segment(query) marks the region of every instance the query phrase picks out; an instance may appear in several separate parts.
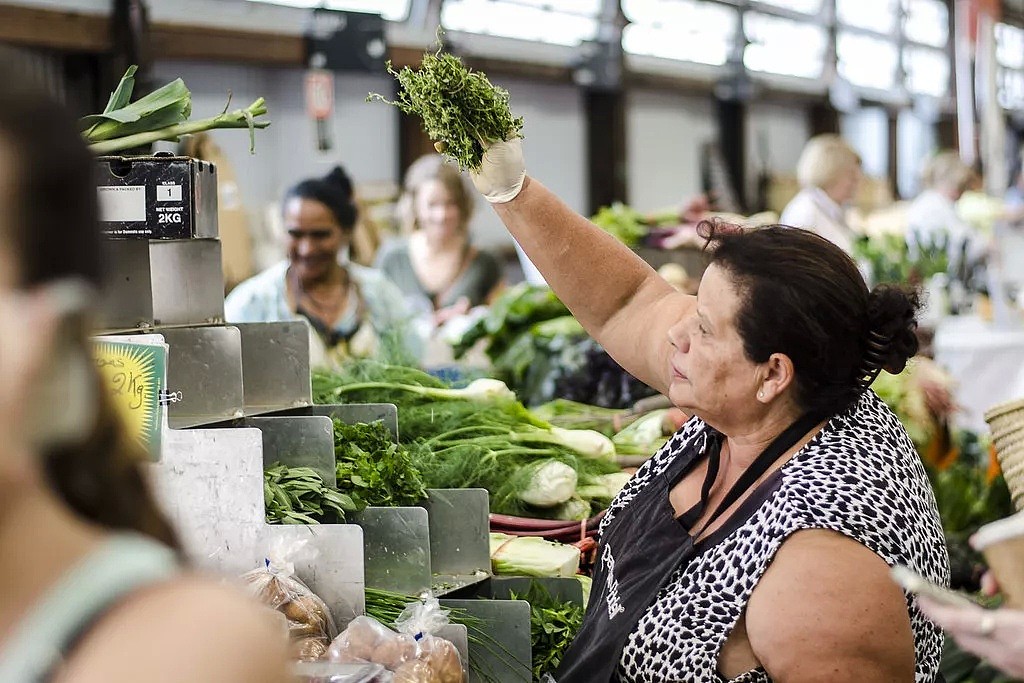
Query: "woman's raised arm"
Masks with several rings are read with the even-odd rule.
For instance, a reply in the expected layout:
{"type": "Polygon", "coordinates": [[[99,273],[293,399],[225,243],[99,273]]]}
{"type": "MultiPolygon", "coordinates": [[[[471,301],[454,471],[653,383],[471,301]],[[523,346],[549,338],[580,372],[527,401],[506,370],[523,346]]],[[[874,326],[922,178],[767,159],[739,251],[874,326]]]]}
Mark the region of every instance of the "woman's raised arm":
{"type": "Polygon", "coordinates": [[[538,181],[526,177],[518,140],[491,145],[485,155],[483,168],[473,179],[478,188],[493,205],[497,214],[555,292],[592,337],[627,371],[663,394],[668,391],[670,346],[668,339],[668,329],[695,307],[695,298],[676,291],[637,255],[613,237],[576,213],[538,181]]]}

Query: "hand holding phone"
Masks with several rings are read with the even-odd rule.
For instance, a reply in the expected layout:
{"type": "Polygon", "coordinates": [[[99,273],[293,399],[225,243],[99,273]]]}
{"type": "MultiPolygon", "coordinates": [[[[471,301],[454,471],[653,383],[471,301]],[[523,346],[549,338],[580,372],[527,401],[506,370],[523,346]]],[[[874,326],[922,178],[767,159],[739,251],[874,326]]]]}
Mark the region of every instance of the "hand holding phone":
{"type": "Polygon", "coordinates": [[[909,568],[901,566],[895,566],[891,568],[890,573],[894,581],[906,590],[915,594],[925,596],[943,605],[954,607],[979,607],[979,605],[965,595],[937,585],[909,568]]]}

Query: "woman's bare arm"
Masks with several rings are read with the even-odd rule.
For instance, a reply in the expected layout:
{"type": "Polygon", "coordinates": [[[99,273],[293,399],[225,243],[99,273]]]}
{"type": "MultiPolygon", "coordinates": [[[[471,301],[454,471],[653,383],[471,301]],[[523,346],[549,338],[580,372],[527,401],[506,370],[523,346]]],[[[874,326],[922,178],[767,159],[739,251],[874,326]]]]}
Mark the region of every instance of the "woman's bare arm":
{"type": "Polygon", "coordinates": [[[852,539],[828,530],[801,530],[785,541],[750,597],[746,615],[747,634],[754,653],[774,681],[781,683],[806,683],[826,681],[833,683],[913,683],[915,670],[914,640],[904,594],[890,579],[888,566],[878,555],[852,539]]]}
{"type": "Polygon", "coordinates": [[[511,202],[494,204],[495,211],[555,292],[589,333],[629,372],[662,393],[668,390],[668,360],[672,350],[668,342],[668,329],[694,308],[696,298],[677,292],[637,255],[614,238],[573,211],[538,181],[528,177],[521,192],[511,202]]]}

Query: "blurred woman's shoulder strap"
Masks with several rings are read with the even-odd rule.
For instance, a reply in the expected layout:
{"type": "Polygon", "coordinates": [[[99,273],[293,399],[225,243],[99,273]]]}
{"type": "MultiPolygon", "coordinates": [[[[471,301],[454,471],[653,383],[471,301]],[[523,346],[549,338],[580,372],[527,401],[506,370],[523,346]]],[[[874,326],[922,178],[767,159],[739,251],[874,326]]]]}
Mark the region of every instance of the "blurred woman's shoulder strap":
{"type": "Polygon", "coordinates": [[[17,683],[49,680],[66,657],[95,624],[110,610],[132,594],[155,584],[169,580],[180,570],[174,551],[150,539],[134,534],[118,534],[112,536],[99,548],[64,576],[32,610],[21,623],[0,653],[0,679],[6,683],[17,683]]]}

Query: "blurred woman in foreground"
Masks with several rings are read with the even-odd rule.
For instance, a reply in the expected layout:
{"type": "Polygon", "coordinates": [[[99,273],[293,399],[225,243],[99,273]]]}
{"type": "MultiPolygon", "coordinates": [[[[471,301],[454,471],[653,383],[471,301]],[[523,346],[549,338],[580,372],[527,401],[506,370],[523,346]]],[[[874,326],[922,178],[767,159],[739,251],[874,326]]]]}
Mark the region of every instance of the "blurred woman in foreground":
{"type": "Polygon", "coordinates": [[[230,589],[188,573],[179,563],[173,532],[153,502],[144,483],[139,447],[128,438],[100,386],[87,339],[91,305],[101,281],[100,242],[93,158],[81,140],[72,117],[28,83],[0,53],[0,73],[7,75],[0,101],[0,513],[0,682],[17,683],[42,681],[199,683],[272,682],[284,680],[286,640],[261,608],[230,589]]]}

